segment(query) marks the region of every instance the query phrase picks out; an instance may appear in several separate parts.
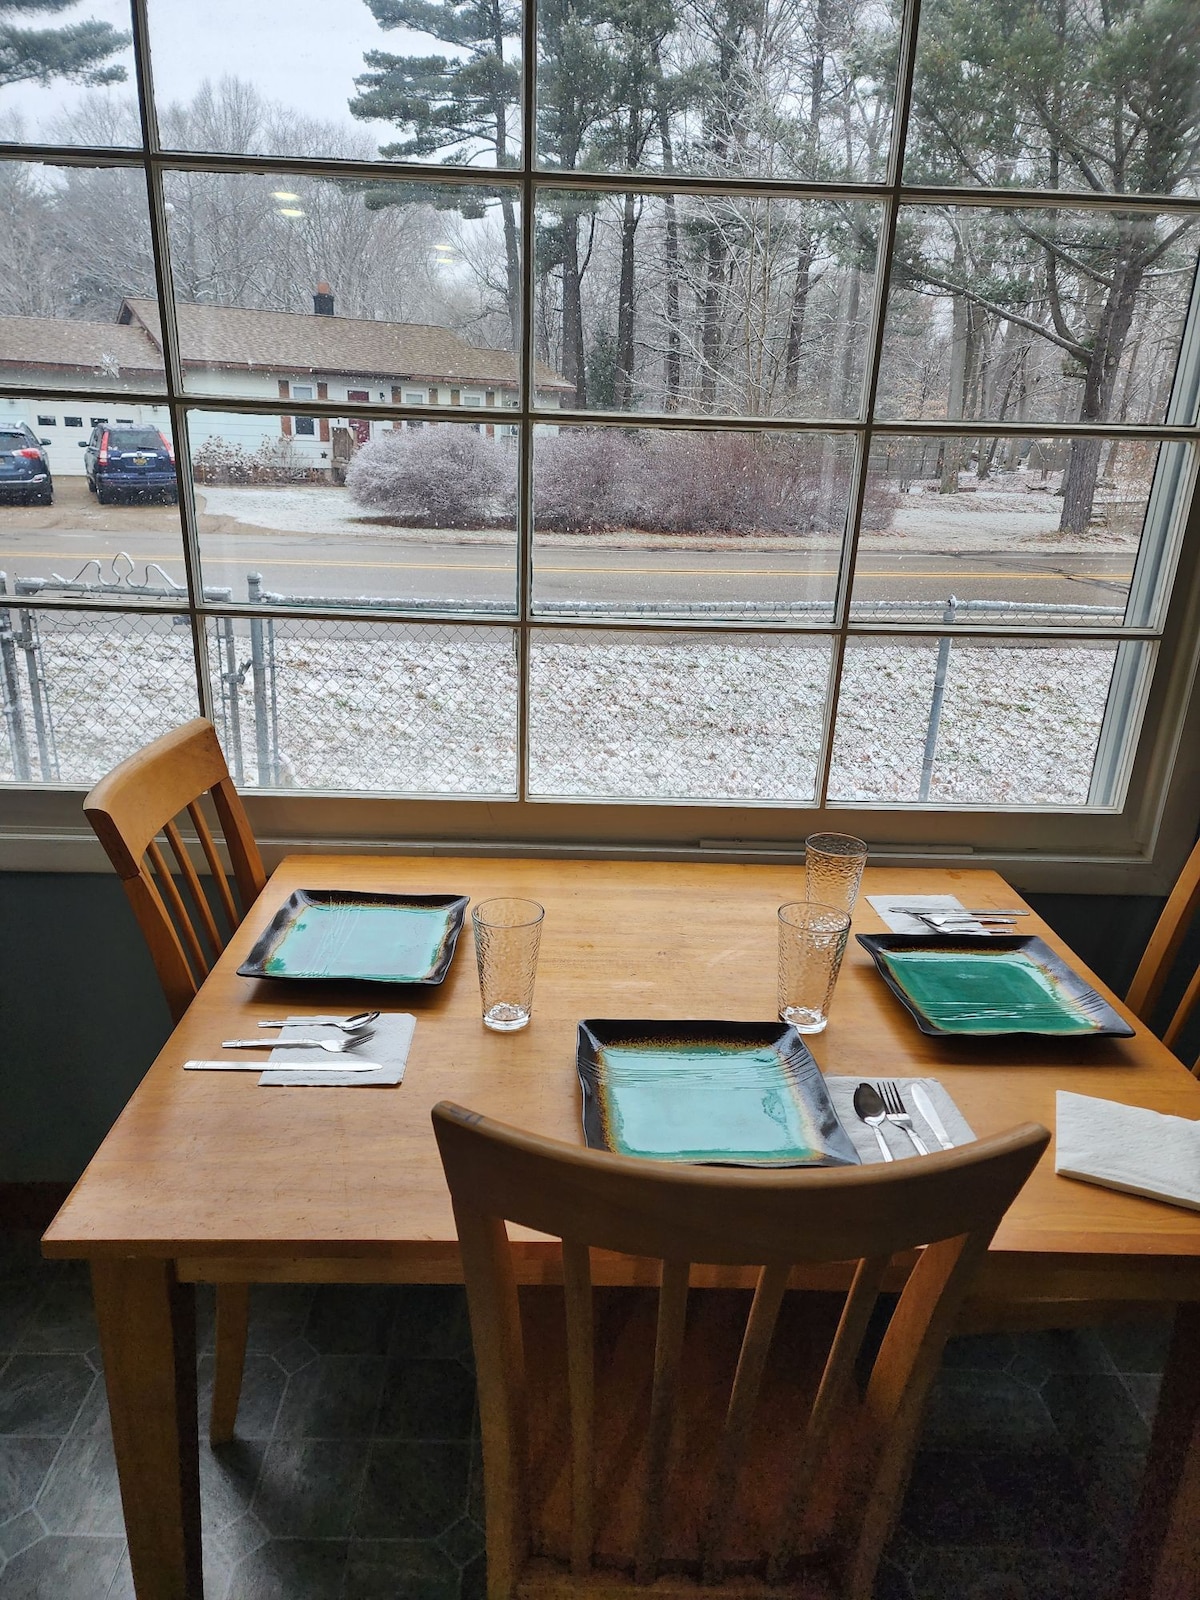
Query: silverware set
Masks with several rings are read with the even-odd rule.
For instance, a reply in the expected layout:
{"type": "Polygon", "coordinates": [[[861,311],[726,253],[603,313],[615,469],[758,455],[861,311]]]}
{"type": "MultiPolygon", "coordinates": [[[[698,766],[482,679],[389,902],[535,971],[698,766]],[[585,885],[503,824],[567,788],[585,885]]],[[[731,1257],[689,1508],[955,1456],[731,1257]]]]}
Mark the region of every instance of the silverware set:
{"type": "MultiPolygon", "coordinates": [[[[862,1122],[872,1128],[883,1160],[890,1162],[895,1159],[881,1129],[885,1122],[898,1127],[904,1132],[918,1154],[929,1155],[929,1148],[917,1132],[898,1085],[893,1081],[881,1080],[874,1083],[864,1081],[856,1087],[853,1097],[854,1110],[862,1122]]],[[[911,1092],[924,1119],[944,1150],[954,1147],[927,1093],[918,1085],[914,1085],[911,1092]]]]}
{"type": "Polygon", "coordinates": [[[888,908],[893,914],[902,913],[921,922],[935,932],[948,932],[965,931],[967,924],[978,923],[989,931],[1000,933],[1012,930],[1016,918],[1030,915],[1027,910],[998,908],[950,909],[943,911],[917,909],[911,906],[896,906],[888,908]]]}

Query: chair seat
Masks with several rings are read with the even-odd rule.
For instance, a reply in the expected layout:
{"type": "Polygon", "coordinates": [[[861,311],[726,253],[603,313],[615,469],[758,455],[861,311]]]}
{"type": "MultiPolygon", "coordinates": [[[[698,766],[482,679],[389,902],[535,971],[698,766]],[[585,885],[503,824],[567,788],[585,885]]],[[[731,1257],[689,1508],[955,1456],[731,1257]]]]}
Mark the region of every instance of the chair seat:
{"type": "MultiPolygon", "coordinates": [[[[691,1297],[672,1440],[668,1495],[663,1510],[662,1579],[659,1585],[634,1585],[629,1567],[643,1501],[646,1434],[653,1375],[657,1290],[610,1288],[595,1290],[596,1405],[595,1482],[597,1512],[595,1591],[681,1595],[828,1597],[839,1592],[831,1574],[841,1542],[829,1525],[833,1505],[845,1506],[845,1450],[834,1450],[823,1468],[820,1493],[805,1509],[803,1548],[811,1552],[793,1582],[765,1585],[765,1554],[775,1543],[793,1473],[795,1443],[809,1414],[843,1304],[842,1296],[792,1292],[784,1298],[760,1395],[757,1425],[729,1527],[727,1578],[720,1586],[697,1583],[704,1522],[722,1426],[751,1298],[749,1292],[712,1290],[691,1297]]],[[[519,1593],[554,1595],[554,1573],[567,1574],[571,1539],[571,1452],[562,1291],[539,1286],[520,1290],[528,1379],[532,1551],[540,1560],[519,1593]]],[[[838,1443],[850,1447],[857,1409],[854,1405],[838,1443]]]]}

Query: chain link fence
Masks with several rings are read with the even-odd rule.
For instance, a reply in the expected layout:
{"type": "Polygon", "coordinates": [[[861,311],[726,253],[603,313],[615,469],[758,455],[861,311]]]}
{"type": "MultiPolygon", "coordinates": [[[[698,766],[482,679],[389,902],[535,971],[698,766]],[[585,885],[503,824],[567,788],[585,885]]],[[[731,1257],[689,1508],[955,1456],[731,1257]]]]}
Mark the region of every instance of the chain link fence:
{"type": "MultiPolygon", "coordinates": [[[[515,630],[453,623],[274,617],[267,609],[296,599],[267,593],[251,573],[246,611],[207,620],[204,641],[214,713],[235,780],[246,787],[438,795],[514,795],[517,789],[518,674],[515,630]]],[[[821,634],[651,633],[614,629],[537,629],[530,648],[529,793],[538,796],[801,803],[814,799],[832,659],[830,640],[821,634]]],[[[1036,804],[1086,804],[1113,668],[1115,645],[1038,641],[980,642],[947,634],[935,639],[851,639],[844,659],[830,790],[834,799],[1036,804]]],[[[178,600],[183,592],[162,572],[149,570],[134,584],[132,562],[119,557],[108,576],[94,562],[75,578],[18,578],[13,596],[0,573],[0,687],[6,738],[0,743],[0,779],[87,785],[121,758],[197,712],[192,634],[185,614],[34,609],[19,602],[34,593],[178,600]]],[[[938,621],[1119,622],[1120,609],[950,600],[923,607],[938,621]]],[[[855,621],[911,619],[916,602],[855,607],[855,621]]],[[[826,621],[828,606],[793,606],[797,620],[826,621]]],[[[227,604],[232,591],[212,589],[205,598],[227,604]]]]}

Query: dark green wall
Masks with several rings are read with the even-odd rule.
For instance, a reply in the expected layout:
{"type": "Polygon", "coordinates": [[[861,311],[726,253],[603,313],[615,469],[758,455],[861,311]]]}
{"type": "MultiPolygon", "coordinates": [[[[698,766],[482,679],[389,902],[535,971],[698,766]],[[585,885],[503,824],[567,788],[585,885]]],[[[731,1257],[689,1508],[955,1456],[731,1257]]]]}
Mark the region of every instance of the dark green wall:
{"type": "Polygon", "coordinates": [[[0,1182],[72,1181],[80,1173],[170,1032],[170,1020],[153,968],[118,880],[109,875],[0,874],[0,1126],[0,1182]]]}
{"type": "MultiPolygon", "coordinates": [[[[0,1020],[4,1049],[0,1070],[0,1182],[72,1181],[79,1174],[168,1035],[169,1019],[152,967],[118,881],[106,875],[0,874],[0,1020]]],[[[1160,904],[1153,899],[1082,896],[1038,896],[1032,902],[1088,964],[1120,992],[1129,981],[1160,904]]]]}

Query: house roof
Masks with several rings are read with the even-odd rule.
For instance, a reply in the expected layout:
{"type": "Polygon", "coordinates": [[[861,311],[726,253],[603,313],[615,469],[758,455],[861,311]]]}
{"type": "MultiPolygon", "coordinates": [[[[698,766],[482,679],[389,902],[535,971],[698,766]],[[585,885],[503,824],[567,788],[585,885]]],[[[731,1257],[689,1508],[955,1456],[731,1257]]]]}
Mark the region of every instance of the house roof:
{"type": "Polygon", "coordinates": [[[163,364],[160,349],[141,326],[62,319],[0,316],[0,364],[33,368],[69,366],[86,369],[98,377],[152,373],[161,379],[163,364]]]}
{"type": "MultiPolygon", "coordinates": [[[[516,388],[517,362],[510,353],[473,347],[446,327],[183,303],[176,306],[181,356],[185,366],[279,373],[335,373],[355,377],[430,382],[465,382],[516,388]]],[[[0,317],[0,366],[85,369],[98,377],[163,372],[161,329],[157,301],[132,297],[123,302],[116,323],[50,318],[0,317]]],[[[537,364],[536,379],[539,388],[565,392],[572,387],[541,362],[537,364]]]]}
{"type": "MultiPolygon", "coordinates": [[[[474,347],[441,326],[181,303],[176,308],[181,355],[186,365],[255,370],[324,372],[425,381],[459,380],[516,387],[516,361],[510,353],[474,347]]],[[[126,299],[119,315],[141,325],[156,344],[162,342],[157,301],[146,299],[126,299]]],[[[570,387],[546,366],[538,364],[538,386],[565,389],[570,387]]]]}

